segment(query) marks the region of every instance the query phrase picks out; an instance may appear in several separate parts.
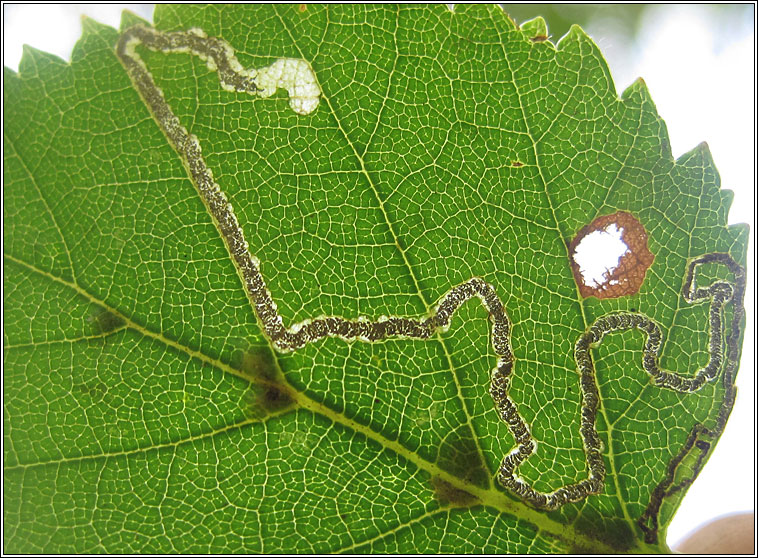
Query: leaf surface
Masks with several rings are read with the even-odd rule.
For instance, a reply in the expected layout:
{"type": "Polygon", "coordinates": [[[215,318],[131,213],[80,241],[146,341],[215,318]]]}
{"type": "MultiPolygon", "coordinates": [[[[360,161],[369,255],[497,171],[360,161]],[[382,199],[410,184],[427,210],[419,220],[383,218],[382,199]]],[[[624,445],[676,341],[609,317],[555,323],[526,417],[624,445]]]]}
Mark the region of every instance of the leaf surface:
{"type": "MultiPolygon", "coordinates": [[[[17,74],[5,69],[5,133],[4,521],[6,552],[303,552],[307,553],[538,552],[665,550],[665,528],[724,425],[741,343],[740,296],[724,305],[718,329],[706,299],[688,302],[682,293],[695,258],[718,253],[744,265],[748,229],[725,225],[731,194],[720,190],[718,175],[705,145],[673,161],[665,128],[641,80],[618,97],[598,47],[576,26],[555,47],[540,19],[517,28],[498,7],[246,6],[222,6],[159,6],[154,27],[163,32],[198,28],[229,43],[242,66],[260,68],[282,57],[308,61],[322,90],[318,108],[308,115],[294,113],[283,90],[266,99],[223,89],[217,73],[196,55],[136,49],[174,114],[202,148],[202,157],[227,198],[286,327],[328,315],[377,323],[387,317],[428,318],[452,288],[477,277],[493,287],[509,319],[513,369],[507,391],[537,448],[517,469],[517,477],[545,495],[588,478],[588,453],[580,425],[587,403],[574,350],[579,339],[608,314],[642,315],[662,329],[659,367],[691,378],[718,353],[725,354],[718,376],[691,394],[655,386],[642,364],[647,338],[640,330],[610,331],[590,349],[600,404],[595,419],[605,477],[600,491],[548,511],[506,489],[496,480],[502,459],[518,445],[512,429],[499,416],[490,393],[490,375],[498,362],[488,307],[473,297],[427,339],[394,336],[372,341],[329,336],[292,351],[279,352],[261,325],[214,215],[200,196],[189,166],[149,109],[116,53],[119,32],[87,20],[70,64],[28,48],[17,74]],[[638,293],[617,298],[582,298],[572,273],[569,243],[595,217],[628,211],[643,225],[654,260],[638,293]],[[714,330],[725,340],[710,349],[714,330]]],[[[709,260],[695,272],[698,288],[722,281],[740,294],[741,270],[709,260]]],[[[139,22],[125,13],[122,31],[139,22]]]]}

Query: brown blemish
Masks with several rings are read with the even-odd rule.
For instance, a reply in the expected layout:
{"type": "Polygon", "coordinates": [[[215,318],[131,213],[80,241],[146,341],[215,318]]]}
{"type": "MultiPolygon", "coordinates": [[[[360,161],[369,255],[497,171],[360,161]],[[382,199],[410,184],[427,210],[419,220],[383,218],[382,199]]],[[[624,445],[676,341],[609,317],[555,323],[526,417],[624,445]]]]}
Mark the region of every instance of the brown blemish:
{"type": "Polygon", "coordinates": [[[306,11],[307,7],[307,5],[305,4],[301,4],[298,6],[298,10],[302,13],[306,11]]]}
{"type": "Polygon", "coordinates": [[[276,414],[287,411],[295,406],[296,402],[291,392],[290,388],[282,384],[252,384],[243,399],[243,411],[248,419],[255,420],[262,420],[267,417],[276,414]]]}
{"type": "MultiPolygon", "coordinates": [[[[578,520],[574,525],[577,532],[614,549],[619,553],[626,553],[635,545],[636,539],[635,535],[631,528],[629,523],[624,520],[618,519],[612,519],[598,514],[590,513],[590,516],[578,520]]],[[[586,549],[590,551],[582,553],[596,554],[597,550],[586,549]]]]}
{"type": "Polygon", "coordinates": [[[474,495],[464,490],[454,487],[453,485],[439,477],[432,477],[431,482],[434,489],[436,497],[442,506],[449,505],[455,507],[465,507],[470,506],[479,502],[478,498],[474,495]]]}
{"type": "Polygon", "coordinates": [[[599,217],[579,231],[569,246],[570,262],[575,279],[581,294],[585,298],[594,296],[600,299],[621,297],[637,293],[642,285],[647,270],[653,262],[655,256],[649,251],[647,234],[641,223],[630,213],[620,211],[613,214],[599,217]],[[574,259],[574,255],[576,248],[583,239],[590,234],[597,231],[603,231],[614,223],[621,231],[621,239],[628,249],[626,253],[620,258],[617,266],[612,272],[604,274],[604,281],[599,285],[586,285],[579,266],[574,259]]]}
{"type": "Polygon", "coordinates": [[[236,368],[255,381],[266,383],[274,383],[278,380],[279,374],[273,354],[270,349],[263,347],[257,347],[247,351],[235,354],[232,359],[231,365],[236,368]]]}
{"type": "Polygon", "coordinates": [[[513,167],[522,167],[524,164],[522,162],[518,161],[514,161],[511,163],[513,167]]]}
{"type": "Polygon", "coordinates": [[[259,347],[238,354],[233,357],[231,364],[251,379],[251,385],[244,398],[244,412],[250,419],[258,419],[287,410],[297,404],[290,388],[283,379],[276,362],[272,351],[267,347],[259,347]]]}
{"type": "Polygon", "coordinates": [[[530,39],[533,43],[546,41],[549,37],[546,35],[537,35],[535,36],[530,38],[530,39]]]}
{"type": "Polygon", "coordinates": [[[263,388],[257,399],[260,407],[268,414],[280,411],[294,405],[294,400],[288,390],[283,385],[273,385],[263,388]]]}

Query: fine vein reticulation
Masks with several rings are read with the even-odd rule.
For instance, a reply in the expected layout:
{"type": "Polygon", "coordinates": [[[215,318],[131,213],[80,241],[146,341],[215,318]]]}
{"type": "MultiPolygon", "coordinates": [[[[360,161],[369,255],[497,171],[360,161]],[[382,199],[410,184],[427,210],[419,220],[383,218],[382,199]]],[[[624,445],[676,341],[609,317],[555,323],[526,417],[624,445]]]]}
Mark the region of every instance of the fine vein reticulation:
{"type": "MultiPolygon", "coordinates": [[[[510,344],[511,324],[496,290],[480,278],[473,278],[451,289],[428,316],[416,318],[393,316],[372,320],[360,318],[319,317],[286,327],[260,272],[260,261],[250,252],[233,209],[205,162],[198,139],[182,127],[135,48],[140,45],[155,51],[192,53],[205,60],[210,69],[218,71],[221,82],[226,89],[257,94],[271,89],[271,79],[260,70],[243,70],[230,46],[221,39],[207,37],[202,31],[196,29],[185,32],[164,33],[140,24],[123,32],[117,46],[117,53],[131,79],[156,121],[180,156],[227,245],[264,332],[276,349],[283,352],[296,350],[329,336],[371,342],[393,338],[428,339],[449,325],[452,315],[469,299],[478,296],[492,319],[491,342],[498,359],[491,375],[490,392],[500,418],[508,425],[517,445],[503,460],[497,475],[500,483],[534,507],[551,510],[602,491],[605,475],[601,441],[595,426],[600,400],[590,348],[600,343],[606,334],[636,328],[647,335],[641,364],[657,386],[680,392],[693,392],[718,376],[723,360],[722,309],[738,290],[738,308],[741,308],[744,279],[742,269],[726,254],[712,254],[689,262],[682,295],[690,304],[710,300],[710,358],[707,365],[692,377],[663,370],[657,365],[662,339],[661,329],[653,320],[639,313],[614,313],[596,320],[575,344],[575,358],[579,373],[582,398],[580,431],[588,464],[588,478],[547,493],[538,491],[515,473],[518,466],[536,451],[536,445],[529,428],[508,393],[514,360],[510,344]],[[725,264],[735,275],[736,286],[726,281],[718,281],[705,288],[697,287],[695,277],[699,265],[712,262],[725,264]]],[[[314,79],[307,83],[306,71],[300,76],[278,82],[291,85],[290,102],[293,110],[304,115],[316,108],[320,91],[314,79]],[[293,93],[308,100],[307,105],[292,103],[293,93]]],[[[310,68],[305,61],[290,61],[289,68],[310,68]]],[[[739,328],[739,311],[735,310],[734,328],[739,328]]]]}

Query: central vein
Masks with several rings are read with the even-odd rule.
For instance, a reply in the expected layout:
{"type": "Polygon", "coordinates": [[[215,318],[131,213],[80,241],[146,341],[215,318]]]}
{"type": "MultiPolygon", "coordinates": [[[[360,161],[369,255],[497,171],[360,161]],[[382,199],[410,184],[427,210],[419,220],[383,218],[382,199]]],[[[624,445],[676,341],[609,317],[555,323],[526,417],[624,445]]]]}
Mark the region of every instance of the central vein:
{"type": "Polygon", "coordinates": [[[491,375],[490,392],[500,419],[508,425],[517,445],[503,460],[498,472],[498,482],[534,507],[551,510],[602,492],[605,475],[601,441],[595,426],[600,400],[589,348],[600,343],[606,333],[637,328],[648,335],[642,366],[659,386],[682,392],[696,391],[707,381],[715,378],[722,366],[721,308],[733,295],[732,284],[718,282],[705,289],[696,288],[694,280],[695,266],[713,259],[692,262],[688,271],[688,286],[684,295],[689,302],[711,299],[710,325],[711,335],[709,364],[692,378],[659,369],[657,364],[662,336],[659,326],[645,315],[629,313],[612,314],[597,320],[577,341],[574,356],[580,376],[582,399],[580,431],[587,460],[588,478],[549,492],[540,492],[515,474],[518,466],[536,451],[536,443],[528,426],[508,394],[514,363],[511,347],[511,324],[496,290],[477,276],[450,289],[427,315],[419,317],[390,316],[372,320],[362,318],[350,319],[338,316],[316,317],[286,326],[260,271],[260,262],[250,251],[232,206],[205,162],[198,139],[183,126],[166,101],[135,48],[140,45],[160,52],[189,52],[202,58],[218,75],[224,89],[268,97],[279,87],[288,90],[291,109],[304,116],[318,108],[320,91],[310,66],[304,60],[280,59],[267,68],[245,70],[238,62],[231,47],[221,39],[208,37],[198,28],[185,32],[164,33],[140,24],[123,32],[117,47],[117,53],[129,76],[159,126],[178,153],[227,246],[255,313],[274,348],[281,352],[295,351],[326,337],[375,342],[391,338],[427,340],[448,329],[453,314],[468,300],[477,297],[489,313],[491,323],[491,344],[498,358],[491,375]]]}

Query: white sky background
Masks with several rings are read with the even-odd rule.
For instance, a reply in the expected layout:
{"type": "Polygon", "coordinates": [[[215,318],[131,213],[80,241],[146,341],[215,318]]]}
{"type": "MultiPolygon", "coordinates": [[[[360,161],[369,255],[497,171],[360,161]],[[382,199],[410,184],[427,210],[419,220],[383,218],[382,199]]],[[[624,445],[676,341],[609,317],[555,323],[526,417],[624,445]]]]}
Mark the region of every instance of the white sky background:
{"type": "MultiPolygon", "coordinates": [[[[745,302],[748,317],[740,371],[737,378],[738,398],[725,432],[703,472],[689,491],[669,530],[668,543],[674,544],[699,524],[726,513],[754,509],[755,491],[755,395],[754,372],[755,212],[755,31],[754,6],[745,4],[743,12],[725,16],[707,5],[651,5],[643,17],[638,36],[631,37],[623,21],[613,20],[592,21],[585,27],[608,60],[619,94],[638,77],[643,77],[661,116],[667,125],[674,157],[678,157],[703,141],[707,141],[721,176],[723,188],[734,191],[734,200],[729,216],[729,223],[748,223],[752,231],[748,252],[748,283],[745,302]]],[[[22,53],[22,44],[27,44],[69,60],[73,46],[81,32],[81,13],[117,28],[122,9],[129,9],[151,22],[153,6],[149,4],[77,5],[12,5],[4,4],[4,65],[16,70],[22,53]]]]}

